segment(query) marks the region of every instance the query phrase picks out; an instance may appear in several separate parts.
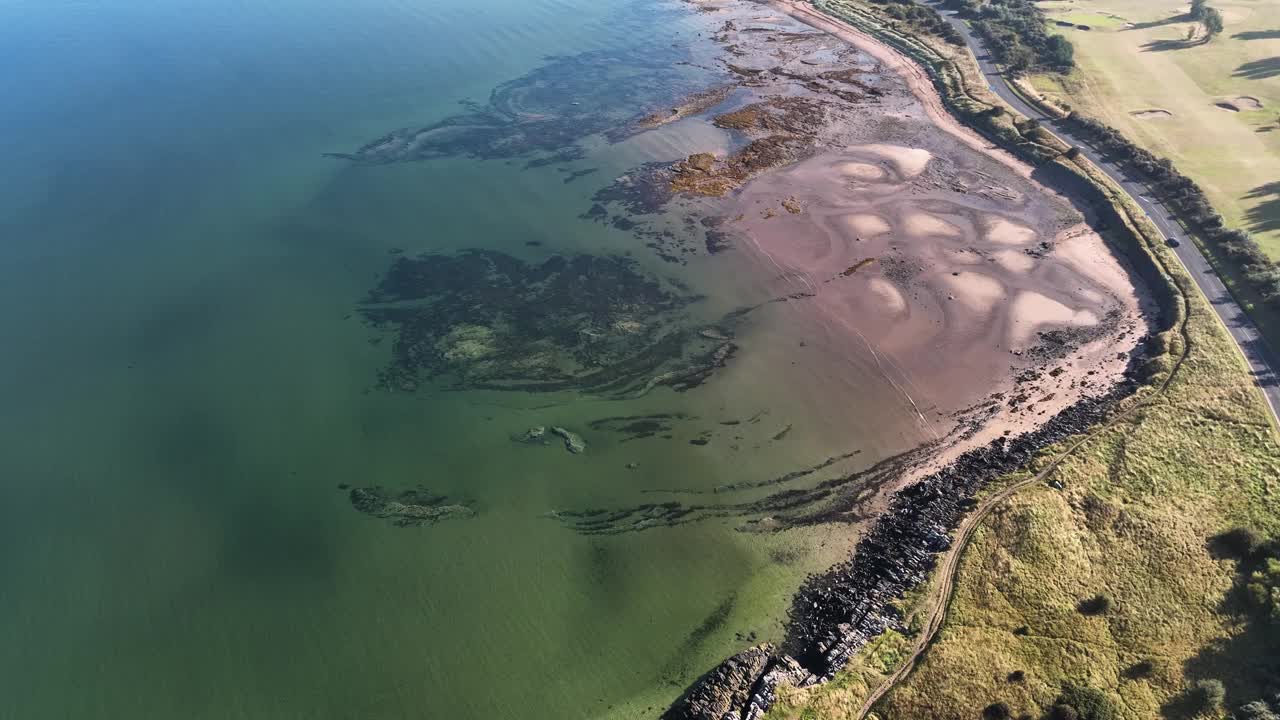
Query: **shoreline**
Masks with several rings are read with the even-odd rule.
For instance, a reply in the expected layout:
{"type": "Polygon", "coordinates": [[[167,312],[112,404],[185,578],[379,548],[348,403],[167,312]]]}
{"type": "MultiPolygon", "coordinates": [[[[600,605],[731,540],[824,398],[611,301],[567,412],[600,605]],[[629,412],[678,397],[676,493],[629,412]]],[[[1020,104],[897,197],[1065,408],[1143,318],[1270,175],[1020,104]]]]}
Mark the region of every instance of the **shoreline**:
{"type": "MultiPolygon", "coordinates": [[[[668,709],[663,718],[740,718],[752,720],[762,717],[772,703],[779,684],[806,686],[829,680],[868,641],[897,622],[883,607],[928,577],[936,556],[950,546],[949,534],[972,507],[973,497],[992,481],[1025,465],[1039,450],[1095,426],[1141,386],[1133,379],[1137,365],[1146,359],[1143,349],[1144,333],[1123,356],[1124,371],[1112,379],[1105,394],[1089,394],[1064,405],[1046,421],[1022,428],[1009,440],[1010,431],[953,444],[884,489],[883,510],[860,537],[850,559],[812,578],[794,595],[787,636],[780,650],[769,644],[755,646],[732,656],[698,680],[668,709]]],[[[795,0],[772,0],[761,4],[842,41],[871,56],[905,82],[910,94],[922,105],[933,125],[970,148],[1006,166],[1048,195],[1071,199],[1070,195],[1032,180],[1033,167],[989,143],[949,113],[924,69],[883,42],[795,0]]],[[[1108,244],[1105,251],[1116,258],[1146,305],[1156,302],[1133,268],[1108,244]]],[[[1146,330],[1154,330],[1153,313],[1141,313],[1146,330]]],[[[760,176],[784,173],[792,164],[760,176]]]]}

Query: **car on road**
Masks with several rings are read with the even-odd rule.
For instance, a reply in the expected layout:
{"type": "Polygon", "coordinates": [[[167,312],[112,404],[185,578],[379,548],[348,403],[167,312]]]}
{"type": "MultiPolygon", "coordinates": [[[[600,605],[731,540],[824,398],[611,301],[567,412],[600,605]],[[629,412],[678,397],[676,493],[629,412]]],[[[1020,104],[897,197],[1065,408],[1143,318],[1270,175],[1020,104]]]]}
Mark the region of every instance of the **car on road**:
{"type": "Polygon", "coordinates": [[[1180,241],[1172,237],[1170,237],[1165,240],[1167,245],[1172,248],[1176,248],[1180,246],[1180,241]]]}

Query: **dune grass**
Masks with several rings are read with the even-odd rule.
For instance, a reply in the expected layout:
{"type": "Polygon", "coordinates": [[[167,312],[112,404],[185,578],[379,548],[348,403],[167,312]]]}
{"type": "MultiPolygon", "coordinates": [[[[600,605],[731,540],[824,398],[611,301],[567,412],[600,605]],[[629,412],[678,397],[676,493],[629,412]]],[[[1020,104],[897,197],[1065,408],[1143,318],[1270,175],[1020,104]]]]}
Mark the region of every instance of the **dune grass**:
{"type": "Polygon", "coordinates": [[[1039,717],[1067,681],[1078,681],[1108,693],[1125,718],[1160,718],[1195,679],[1218,678],[1227,684],[1229,705],[1258,698],[1267,689],[1239,669],[1257,664],[1236,640],[1246,624],[1224,605],[1236,573],[1234,561],[1213,558],[1207,539],[1233,526],[1246,525],[1273,534],[1280,532],[1280,454],[1260,401],[1209,311],[1197,299],[1189,322],[1194,346],[1165,394],[1089,443],[1084,452],[1071,456],[1053,476],[1065,487],[1039,486],[1016,496],[988,519],[964,554],[951,610],[943,630],[914,674],[889,695],[880,713],[885,718],[976,718],[991,702],[1006,701],[1015,713],[1039,717]],[[1100,594],[1112,599],[1110,611],[1090,614],[1081,611],[1081,601],[1100,594]],[[1019,683],[1007,679],[1017,670],[1025,674],[1019,683]]]}

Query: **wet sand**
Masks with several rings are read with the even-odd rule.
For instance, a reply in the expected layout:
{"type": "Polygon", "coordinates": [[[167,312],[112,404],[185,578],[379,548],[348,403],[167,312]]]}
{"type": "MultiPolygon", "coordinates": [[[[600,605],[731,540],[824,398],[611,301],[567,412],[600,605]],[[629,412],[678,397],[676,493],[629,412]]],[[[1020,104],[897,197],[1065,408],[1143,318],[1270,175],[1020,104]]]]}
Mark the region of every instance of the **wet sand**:
{"type": "MultiPolygon", "coordinates": [[[[728,230],[736,235],[740,271],[762,278],[777,299],[752,319],[777,347],[800,346],[896,398],[909,412],[899,417],[891,401],[867,404],[865,412],[890,424],[911,420],[924,449],[865,494],[851,475],[838,492],[847,496],[798,519],[849,520],[858,533],[873,526],[870,560],[861,546],[847,563],[833,568],[798,592],[782,650],[760,645],[725,662],[679,699],[665,717],[759,716],[770,706],[776,684],[807,684],[831,677],[868,640],[895,620],[875,617],[885,597],[903,592],[926,577],[938,527],[949,527],[964,509],[933,509],[971,498],[981,484],[1024,464],[1036,449],[1082,430],[1130,386],[1122,382],[1157,309],[1134,274],[1064,197],[1034,181],[1031,168],[989,145],[946,113],[924,71],[892,50],[794,0],[778,0],[767,7],[792,19],[762,18],[726,22],[720,38],[734,53],[734,71],[752,79],[750,104],[794,96],[822,102],[824,120],[803,130],[815,140],[807,157],[753,176],[727,201],[728,230]],[[915,528],[893,525],[905,517],[928,517],[915,528]],[[859,89],[851,93],[831,87],[837,79],[859,89]]],[[[794,499],[779,491],[778,515],[760,520],[760,527],[786,527],[794,499]]],[[[733,2],[694,2],[705,11],[730,15],[747,12],[733,2]]]]}
{"type": "Polygon", "coordinates": [[[923,71],[885,46],[795,1],[769,2],[775,16],[763,17],[734,3],[696,4],[731,20],[721,37],[734,51],[734,66],[753,72],[750,103],[791,96],[820,99],[826,110],[811,157],[755,177],[731,197],[726,213],[742,251],[736,261],[752,267],[784,301],[764,310],[759,320],[779,346],[795,344],[878,377],[910,412],[921,441],[937,440],[938,450],[896,487],[995,437],[1025,433],[1083,397],[1101,396],[1123,375],[1131,352],[1145,332],[1150,303],[1125,266],[1063,197],[1031,179],[1031,168],[989,144],[946,113],[923,71]],[[852,68],[867,95],[851,102],[814,83],[852,68]],[[760,43],[768,28],[775,39],[760,43]]]}

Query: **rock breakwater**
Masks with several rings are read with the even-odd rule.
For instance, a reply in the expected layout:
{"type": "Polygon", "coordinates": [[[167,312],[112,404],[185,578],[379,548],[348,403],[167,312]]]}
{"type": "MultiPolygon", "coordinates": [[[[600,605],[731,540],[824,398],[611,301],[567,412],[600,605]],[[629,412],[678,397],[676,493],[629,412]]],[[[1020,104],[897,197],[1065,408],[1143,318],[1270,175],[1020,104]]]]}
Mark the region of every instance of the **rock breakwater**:
{"type": "Polygon", "coordinates": [[[890,628],[901,628],[901,620],[891,603],[926,579],[936,563],[937,555],[951,546],[951,533],[974,504],[975,495],[991,481],[1025,466],[1040,449],[1085,431],[1108,417],[1122,399],[1132,394],[1138,385],[1127,379],[1101,397],[1084,399],[1057,414],[1041,427],[1010,440],[1002,438],[965,453],[946,468],[894,494],[888,510],[857,545],[850,559],[808,579],[792,601],[786,638],[780,650],[764,644],[737,654],[700,679],[662,716],[666,720],[759,720],[773,703],[778,685],[788,684],[801,687],[831,679],[868,642],[890,628]]]}

